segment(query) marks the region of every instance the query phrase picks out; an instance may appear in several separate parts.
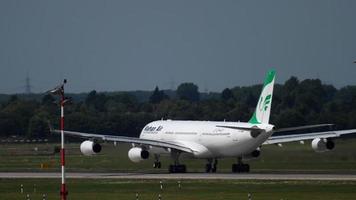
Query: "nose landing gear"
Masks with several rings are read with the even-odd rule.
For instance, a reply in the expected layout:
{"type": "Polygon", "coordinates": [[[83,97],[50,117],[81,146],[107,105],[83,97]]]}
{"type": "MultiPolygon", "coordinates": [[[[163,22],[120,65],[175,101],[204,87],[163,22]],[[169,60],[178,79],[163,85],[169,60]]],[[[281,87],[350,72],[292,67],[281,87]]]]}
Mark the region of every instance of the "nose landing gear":
{"type": "Polygon", "coordinates": [[[217,171],[217,166],[218,160],[216,159],[215,158],[213,163],[213,159],[208,159],[208,163],[206,165],[206,172],[209,173],[211,172],[214,173],[217,171]]]}
{"type": "Polygon", "coordinates": [[[238,162],[237,164],[233,164],[232,167],[232,172],[235,173],[246,173],[250,172],[250,166],[248,164],[244,164],[242,161],[242,158],[240,157],[238,158],[238,162]]]}
{"type": "Polygon", "coordinates": [[[175,165],[170,165],[169,168],[169,172],[172,173],[186,173],[186,166],[181,164],[173,164],[175,165]]]}
{"type": "Polygon", "coordinates": [[[157,168],[160,169],[161,167],[161,162],[154,162],[153,167],[153,168],[157,168]]]}
{"type": "Polygon", "coordinates": [[[154,157],[155,157],[155,161],[153,165],[153,168],[157,168],[160,169],[161,168],[160,155],[159,154],[155,154],[154,157]]]}
{"type": "Polygon", "coordinates": [[[169,168],[169,172],[172,173],[186,173],[186,165],[180,164],[179,165],[179,160],[180,152],[172,152],[171,154],[172,158],[174,161],[174,165],[170,165],[169,168]]]}

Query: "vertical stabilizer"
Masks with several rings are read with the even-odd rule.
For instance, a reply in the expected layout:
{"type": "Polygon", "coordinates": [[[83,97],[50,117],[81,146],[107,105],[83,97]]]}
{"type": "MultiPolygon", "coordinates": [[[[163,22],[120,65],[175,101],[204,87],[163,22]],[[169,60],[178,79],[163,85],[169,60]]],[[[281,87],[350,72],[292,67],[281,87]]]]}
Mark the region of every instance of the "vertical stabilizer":
{"type": "Polygon", "coordinates": [[[269,70],[267,74],[264,83],[259,99],[256,109],[253,115],[249,121],[249,123],[255,124],[259,124],[263,123],[264,124],[268,124],[269,122],[270,113],[272,101],[273,91],[275,76],[275,70],[269,70]]]}

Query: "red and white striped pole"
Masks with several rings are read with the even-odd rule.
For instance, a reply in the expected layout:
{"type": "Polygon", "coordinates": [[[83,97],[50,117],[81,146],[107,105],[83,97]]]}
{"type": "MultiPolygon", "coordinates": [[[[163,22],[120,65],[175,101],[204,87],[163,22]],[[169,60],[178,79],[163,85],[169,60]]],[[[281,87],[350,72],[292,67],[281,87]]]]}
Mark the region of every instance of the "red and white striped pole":
{"type": "Polygon", "coordinates": [[[64,107],[65,103],[69,100],[65,97],[64,90],[64,86],[66,83],[67,82],[65,78],[62,84],[51,90],[47,91],[47,93],[50,93],[54,95],[60,95],[60,99],[61,115],[60,120],[61,140],[61,148],[60,152],[61,160],[61,187],[60,192],[61,200],[66,200],[68,193],[67,188],[66,190],[65,173],[65,150],[64,143],[65,145],[64,130],[64,107]]]}
{"type": "Polygon", "coordinates": [[[65,79],[61,87],[60,94],[61,98],[60,96],[61,115],[60,121],[61,139],[61,149],[60,153],[61,157],[61,176],[62,174],[61,181],[61,188],[60,192],[61,200],[66,200],[67,198],[68,192],[66,188],[65,175],[65,150],[64,143],[65,145],[64,130],[64,106],[65,102],[64,89],[64,85],[66,82],[66,80],[65,79]]]}

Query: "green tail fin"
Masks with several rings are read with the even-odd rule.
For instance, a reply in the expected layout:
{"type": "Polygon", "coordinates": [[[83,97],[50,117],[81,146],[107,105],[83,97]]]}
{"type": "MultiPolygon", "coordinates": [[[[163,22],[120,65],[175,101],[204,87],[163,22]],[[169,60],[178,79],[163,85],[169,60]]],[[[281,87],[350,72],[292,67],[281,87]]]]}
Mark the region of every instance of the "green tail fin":
{"type": "Polygon", "coordinates": [[[275,70],[269,70],[266,76],[261,94],[255,111],[253,115],[249,121],[249,123],[255,124],[259,124],[263,123],[268,124],[269,122],[270,113],[272,101],[273,91],[275,76],[275,70]]]}

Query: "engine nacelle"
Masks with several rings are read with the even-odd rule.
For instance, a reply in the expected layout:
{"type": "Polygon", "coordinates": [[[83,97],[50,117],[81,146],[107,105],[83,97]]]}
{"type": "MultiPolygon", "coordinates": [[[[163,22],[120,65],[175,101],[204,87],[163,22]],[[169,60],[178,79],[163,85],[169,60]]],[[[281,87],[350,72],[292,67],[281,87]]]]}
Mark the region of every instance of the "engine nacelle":
{"type": "Polygon", "coordinates": [[[143,149],[138,147],[135,147],[131,148],[128,152],[128,156],[131,161],[136,163],[149,158],[149,153],[147,150],[143,150],[143,149]]]}
{"type": "Polygon", "coordinates": [[[332,150],[335,146],[335,144],[332,140],[328,139],[315,138],[314,140],[313,138],[311,145],[314,151],[317,152],[324,152],[332,150]]]}
{"type": "Polygon", "coordinates": [[[87,141],[82,142],[80,146],[80,151],[81,151],[83,155],[89,156],[94,155],[100,152],[102,148],[101,145],[92,141],[87,140],[87,141]]]}
{"type": "Polygon", "coordinates": [[[245,160],[249,160],[256,159],[260,156],[261,152],[260,148],[259,148],[255,150],[249,154],[243,156],[244,161],[245,160]]]}

